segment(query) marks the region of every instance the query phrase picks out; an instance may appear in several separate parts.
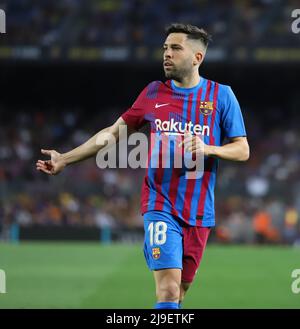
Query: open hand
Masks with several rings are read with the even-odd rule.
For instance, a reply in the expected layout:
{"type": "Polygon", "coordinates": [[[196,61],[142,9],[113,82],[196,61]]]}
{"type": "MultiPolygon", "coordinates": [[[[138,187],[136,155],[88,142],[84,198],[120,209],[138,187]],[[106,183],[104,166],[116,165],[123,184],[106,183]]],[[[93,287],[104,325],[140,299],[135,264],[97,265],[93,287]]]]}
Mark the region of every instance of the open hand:
{"type": "Polygon", "coordinates": [[[42,154],[50,156],[50,160],[38,160],[36,163],[36,169],[50,175],[55,175],[62,171],[66,165],[65,161],[63,159],[61,154],[54,150],[46,150],[42,149],[41,152],[42,154]]]}

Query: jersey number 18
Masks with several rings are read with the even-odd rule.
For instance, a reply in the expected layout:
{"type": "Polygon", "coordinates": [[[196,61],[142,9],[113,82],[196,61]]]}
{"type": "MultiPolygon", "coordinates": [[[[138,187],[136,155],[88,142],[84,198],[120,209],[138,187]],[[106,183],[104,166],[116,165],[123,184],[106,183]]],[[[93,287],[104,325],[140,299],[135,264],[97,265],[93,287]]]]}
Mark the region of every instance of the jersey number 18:
{"type": "Polygon", "coordinates": [[[166,241],[167,235],[166,237],[167,228],[167,224],[164,222],[159,221],[154,223],[153,222],[149,224],[148,229],[150,236],[150,244],[151,246],[154,244],[159,245],[163,245],[166,241]]]}

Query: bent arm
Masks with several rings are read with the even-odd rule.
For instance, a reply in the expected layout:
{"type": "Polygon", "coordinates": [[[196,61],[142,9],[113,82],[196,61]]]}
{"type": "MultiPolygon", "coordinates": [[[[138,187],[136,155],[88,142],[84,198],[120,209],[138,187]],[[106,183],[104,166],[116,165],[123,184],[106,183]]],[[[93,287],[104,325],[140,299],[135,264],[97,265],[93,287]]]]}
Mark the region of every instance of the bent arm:
{"type": "Polygon", "coordinates": [[[235,161],[246,161],[249,159],[250,153],[249,145],[246,137],[233,137],[235,138],[231,138],[229,143],[222,146],[206,145],[205,146],[205,154],[209,156],[217,157],[221,159],[235,161]]]}

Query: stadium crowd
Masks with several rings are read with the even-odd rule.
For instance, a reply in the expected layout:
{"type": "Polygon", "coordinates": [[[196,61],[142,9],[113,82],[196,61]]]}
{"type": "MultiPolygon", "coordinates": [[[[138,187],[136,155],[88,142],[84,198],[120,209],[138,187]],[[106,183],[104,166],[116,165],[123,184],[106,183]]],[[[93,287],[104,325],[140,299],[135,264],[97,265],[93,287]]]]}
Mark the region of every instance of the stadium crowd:
{"type": "MultiPolygon", "coordinates": [[[[50,177],[35,170],[35,161],[41,157],[40,152],[41,147],[47,147],[63,152],[75,147],[87,140],[90,136],[105,126],[120,114],[120,109],[107,109],[106,115],[94,113],[87,117],[82,109],[64,109],[58,112],[39,111],[32,109],[28,110],[6,111],[1,107],[0,138],[0,230],[14,223],[21,225],[62,225],[106,227],[140,227],[144,224],[139,211],[140,189],[145,169],[109,169],[101,170],[97,166],[94,158],[67,168],[61,175],[50,177]]],[[[220,164],[216,194],[216,218],[217,226],[214,232],[216,240],[225,243],[279,243],[298,244],[300,237],[300,171],[299,167],[300,153],[300,137],[296,118],[287,118],[283,121],[284,112],[271,108],[263,113],[271,124],[265,125],[263,114],[257,121],[258,111],[255,117],[247,115],[253,110],[247,108],[244,114],[252,153],[249,161],[245,163],[228,163],[223,160],[220,164]]]]}
{"type": "Polygon", "coordinates": [[[0,0],[0,8],[5,10],[9,18],[7,22],[7,37],[1,39],[0,44],[9,46],[32,45],[44,47],[53,46],[161,46],[161,36],[167,23],[176,21],[187,22],[205,27],[213,36],[218,46],[227,47],[250,46],[260,44],[266,46],[297,46],[298,40],[291,32],[291,13],[294,9],[299,7],[297,0],[230,0],[226,1],[192,0],[179,1],[167,0],[163,1],[153,0],[93,0],[89,1],[79,0],[63,0],[59,1],[41,0],[0,0]]]}

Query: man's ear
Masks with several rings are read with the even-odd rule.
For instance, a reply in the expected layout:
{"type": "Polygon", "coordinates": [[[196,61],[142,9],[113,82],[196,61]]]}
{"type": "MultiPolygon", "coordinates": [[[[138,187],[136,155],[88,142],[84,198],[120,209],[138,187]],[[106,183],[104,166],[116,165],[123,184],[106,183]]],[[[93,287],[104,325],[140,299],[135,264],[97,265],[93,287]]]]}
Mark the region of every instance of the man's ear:
{"type": "Polygon", "coordinates": [[[199,51],[195,54],[195,58],[193,62],[194,65],[200,65],[202,62],[204,58],[204,53],[199,51]]]}

